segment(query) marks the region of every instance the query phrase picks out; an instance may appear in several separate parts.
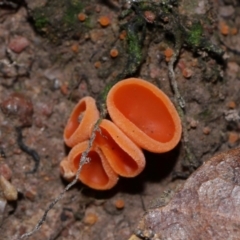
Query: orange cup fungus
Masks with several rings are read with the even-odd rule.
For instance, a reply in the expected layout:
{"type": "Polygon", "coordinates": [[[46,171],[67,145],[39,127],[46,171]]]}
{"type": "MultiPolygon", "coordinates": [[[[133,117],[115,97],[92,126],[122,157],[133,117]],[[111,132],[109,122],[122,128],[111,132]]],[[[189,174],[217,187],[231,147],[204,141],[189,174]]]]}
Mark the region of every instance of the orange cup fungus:
{"type": "MultiPolygon", "coordinates": [[[[92,188],[99,190],[106,190],[111,188],[116,185],[118,180],[118,176],[112,169],[106,158],[95,143],[90,150],[89,155],[88,153],[89,162],[83,165],[82,169],[79,176],[79,180],[86,185],[92,188]]],[[[69,153],[68,160],[70,168],[74,174],[76,174],[79,166],[79,162],[82,154],[87,150],[89,143],[88,141],[84,141],[74,146],[69,153]]]]}
{"type": "Polygon", "coordinates": [[[110,23],[111,22],[109,17],[107,16],[101,16],[98,20],[98,21],[102,27],[107,27],[110,23]]]}
{"type": "Polygon", "coordinates": [[[173,104],[167,96],[158,88],[149,82],[135,78],[128,78],[130,79],[123,80],[114,85],[110,90],[107,97],[107,108],[111,118],[116,125],[134,142],[140,147],[149,151],[157,153],[161,153],[166,152],[174,148],[178,143],[181,137],[182,128],[181,125],[181,121],[177,112],[173,104]]]}
{"type": "Polygon", "coordinates": [[[83,97],[77,104],[73,110],[68,121],[66,126],[64,130],[64,140],[67,146],[72,147],[77,144],[90,138],[91,133],[94,125],[99,118],[99,112],[96,106],[95,100],[91,97],[83,97]]]}
{"type": "MultiPolygon", "coordinates": [[[[145,158],[141,148],[157,153],[165,152],[174,148],[180,140],[182,129],[180,119],[174,106],[166,95],[156,87],[150,83],[141,79],[133,78],[129,78],[119,82],[110,89],[107,98],[107,108],[113,122],[103,119],[99,125],[99,131],[96,132],[96,136],[88,154],[89,162],[83,165],[79,176],[79,180],[89,187],[99,190],[104,190],[112,188],[117,183],[119,176],[128,177],[134,177],[141,173],[145,166],[145,158]]],[[[76,106],[71,114],[64,131],[64,141],[68,146],[73,147],[69,153],[68,157],[64,158],[60,164],[60,170],[62,175],[65,179],[70,180],[76,175],[79,167],[79,163],[82,155],[89,147],[89,141],[94,125],[99,118],[99,113],[94,99],[90,97],[84,97],[76,106]]]]}
{"type": "MultiPolygon", "coordinates": [[[[79,176],[79,180],[89,187],[101,190],[110,189],[117,183],[118,175],[126,177],[134,177],[140,173],[145,167],[145,158],[142,150],[138,147],[112,122],[104,119],[101,122],[99,127],[100,131],[96,133],[96,137],[88,155],[90,159],[89,163],[84,164],[79,176]]],[[[72,177],[72,173],[76,175],[82,153],[86,151],[89,143],[87,140],[74,146],[70,152],[67,159],[68,163],[67,164],[65,158],[61,164],[61,172],[64,178],[68,180],[72,177]]]]}

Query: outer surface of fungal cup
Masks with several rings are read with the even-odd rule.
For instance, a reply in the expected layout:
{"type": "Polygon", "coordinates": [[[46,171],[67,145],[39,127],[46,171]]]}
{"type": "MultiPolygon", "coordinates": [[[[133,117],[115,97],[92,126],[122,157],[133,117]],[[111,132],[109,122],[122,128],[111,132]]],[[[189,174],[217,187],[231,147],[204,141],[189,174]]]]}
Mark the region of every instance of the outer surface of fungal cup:
{"type": "Polygon", "coordinates": [[[70,147],[74,147],[73,146],[90,138],[91,133],[94,126],[94,125],[99,118],[99,112],[96,106],[95,100],[91,97],[83,97],[74,108],[69,118],[65,128],[64,131],[64,140],[66,144],[70,147]]]}
{"type": "Polygon", "coordinates": [[[111,118],[116,125],[134,142],[140,147],[149,151],[159,153],[166,152],[174,148],[178,143],[181,137],[182,129],[180,118],[173,104],[166,94],[154,85],[144,80],[135,78],[130,78],[121,81],[114,85],[109,92],[107,98],[107,107],[111,118]]]}

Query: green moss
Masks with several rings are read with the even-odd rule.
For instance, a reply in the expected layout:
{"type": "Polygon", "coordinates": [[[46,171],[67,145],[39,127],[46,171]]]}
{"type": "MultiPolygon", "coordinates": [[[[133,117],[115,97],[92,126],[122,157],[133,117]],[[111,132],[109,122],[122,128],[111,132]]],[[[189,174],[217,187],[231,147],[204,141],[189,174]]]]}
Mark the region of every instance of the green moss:
{"type": "Polygon", "coordinates": [[[72,26],[76,24],[77,22],[77,16],[83,9],[83,5],[80,1],[72,0],[68,2],[63,18],[64,23],[69,26],[72,26]]]}
{"type": "Polygon", "coordinates": [[[93,29],[94,27],[94,26],[93,22],[92,22],[90,17],[87,17],[85,21],[83,23],[84,27],[88,29],[93,29]]]}
{"type": "Polygon", "coordinates": [[[36,10],[34,17],[35,23],[35,27],[39,30],[40,30],[46,27],[49,22],[48,18],[45,15],[41,10],[36,10]]]}
{"type": "Polygon", "coordinates": [[[141,45],[139,43],[138,35],[136,33],[129,31],[128,32],[127,36],[128,46],[128,51],[130,56],[135,63],[138,64],[140,63],[142,58],[141,45]]]}
{"type": "Polygon", "coordinates": [[[197,22],[193,24],[189,31],[187,35],[188,35],[187,38],[187,42],[193,47],[198,47],[200,45],[202,37],[203,31],[203,30],[202,26],[200,22],[197,22]]]}
{"type": "Polygon", "coordinates": [[[212,112],[208,109],[206,109],[204,110],[198,114],[198,116],[201,120],[205,120],[205,121],[211,118],[212,116],[212,112]]]}

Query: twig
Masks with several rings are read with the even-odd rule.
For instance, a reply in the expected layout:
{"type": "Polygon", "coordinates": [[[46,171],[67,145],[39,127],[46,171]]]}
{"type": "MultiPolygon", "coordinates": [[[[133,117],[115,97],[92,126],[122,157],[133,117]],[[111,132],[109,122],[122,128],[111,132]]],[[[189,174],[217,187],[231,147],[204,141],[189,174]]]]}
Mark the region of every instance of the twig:
{"type": "Polygon", "coordinates": [[[196,160],[189,147],[188,135],[187,128],[185,113],[184,114],[185,106],[185,102],[179,91],[177,83],[175,76],[174,67],[174,65],[179,55],[182,44],[181,40],[181,36],[177,36],[178,41],[176,41],[176,43],[173,56],[172,55],[171,59],[168,64],[168,71],[170,82],[171,85],[174,92],[177,103],[177,109],[179,114],[182,121],[183,133],[183,144],[186,154],[186,159],[184,164],[187,168],[188,166],[191,173],[196,167],[197,169],[198,164],[196,160]]]}
{"type": "Polygon", "coordinates": [[[96,136],[96,132],[98,131],[100,122],[101,122],[103,115],[104,114],[102,114],[98,121],[95,123],[94,128],[89,141],[88,148],[83,153],[80,159],[78,169],[75,177],[73,181],[67,185],[63,191],[51,202],[45,211],[43,215],[39,221],[33,229],[33,230],[22,235],[17,239],[22,239],[27,238],[34,234],[35,232],[39,230],[45,221],[48,213],[64,196],[64,195],[71,187],[77,183],[79,176],[83,166],[84,165],[89,162],[88,153],[89,153],[94,141],[96,136]]]}

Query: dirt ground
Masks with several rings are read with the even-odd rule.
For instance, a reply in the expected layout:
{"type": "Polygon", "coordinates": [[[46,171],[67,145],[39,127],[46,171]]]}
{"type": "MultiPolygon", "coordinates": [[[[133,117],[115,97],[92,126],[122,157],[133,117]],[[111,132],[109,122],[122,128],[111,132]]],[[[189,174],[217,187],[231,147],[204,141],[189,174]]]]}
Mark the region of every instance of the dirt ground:
{"type": "MultiPolygon", "coordinates": [[[[59,164],[69,151],[63,141],[63,129],[74,106],[78,100],[87,95],[97,98],[107,84],[123,71],[128,55],[126,51],[127,40],[119,38],[121,22],[118,18],[121,12],[129,8],[131,1],[110,0],[106,1],[82,1],[82,6],[74,5],[77,1],[8,1],[0,0],[0,143],[1,158],[0,174],[9,176],[10,181],[18,192],[18,200],[5,202],[4,197],[0,197],[0,240],[17,239],[23,234],[33,229],[44,213],[45,209],[63,190],[68,183],[60,177],[59,164]],[[20,148],[16,127],[23,126],[22,131],[24,144],[37,152],[40,158],[40,165],[35,173],[27,173],[34,168],[33,158],[20,148]],[[81,23],[67,3],[71,3],[77,11],[86,13],[87,19],[81,23]],[[97,20],[102,16],[110,17],[110,25],[103,28],[97,20]],[[111,48],[118,48],[119,54],[115,59],[110,56],[111,48]],[[53,18],[49,24],[49,14],[53,18]],[[43,12],[42,7],[47,7],[43,12]]],[[[211,42],[225,51],[220,60],[205,51],[194,50],[184,43],[174,69],[179,91],[186,103],[184,111],[185,117],[185,129],[188,139],[187,145],[195,160],[189,164],[183,141],[172,151],[164,154],[146,153],[147,164],[145,170],[137,177],[133,179],[121,178],[116,187],[108,191],[97,191],[88,188],[79,183],[69,190],[62,199],[49,211],[46,221],[36,233],[27,239],[90,240],[100,239],[109,240],[129,239],[134,233],[139,221],[147,208],[165,203],[169,197],[185,180],[171,178],[178,173],[187,173],[217,153],[239,146],[240,128],[239,120],[240,106],[240,4],[233,0],[179,1],[179,13],[192,19],[201,18],[211,12],[211,22],[204,24],[204,36],[211,42]],[[116,200],[124,200],[124,209],[116,209],[116,200]]],[[[163,51],[168,47],[172,48],[174,44],[145,16],[147,24],[147,30],[143,49],[143,62],[134,74],[159,86],[173,101],[177,105],[169,80],[168,65],[163,51]]]]}

